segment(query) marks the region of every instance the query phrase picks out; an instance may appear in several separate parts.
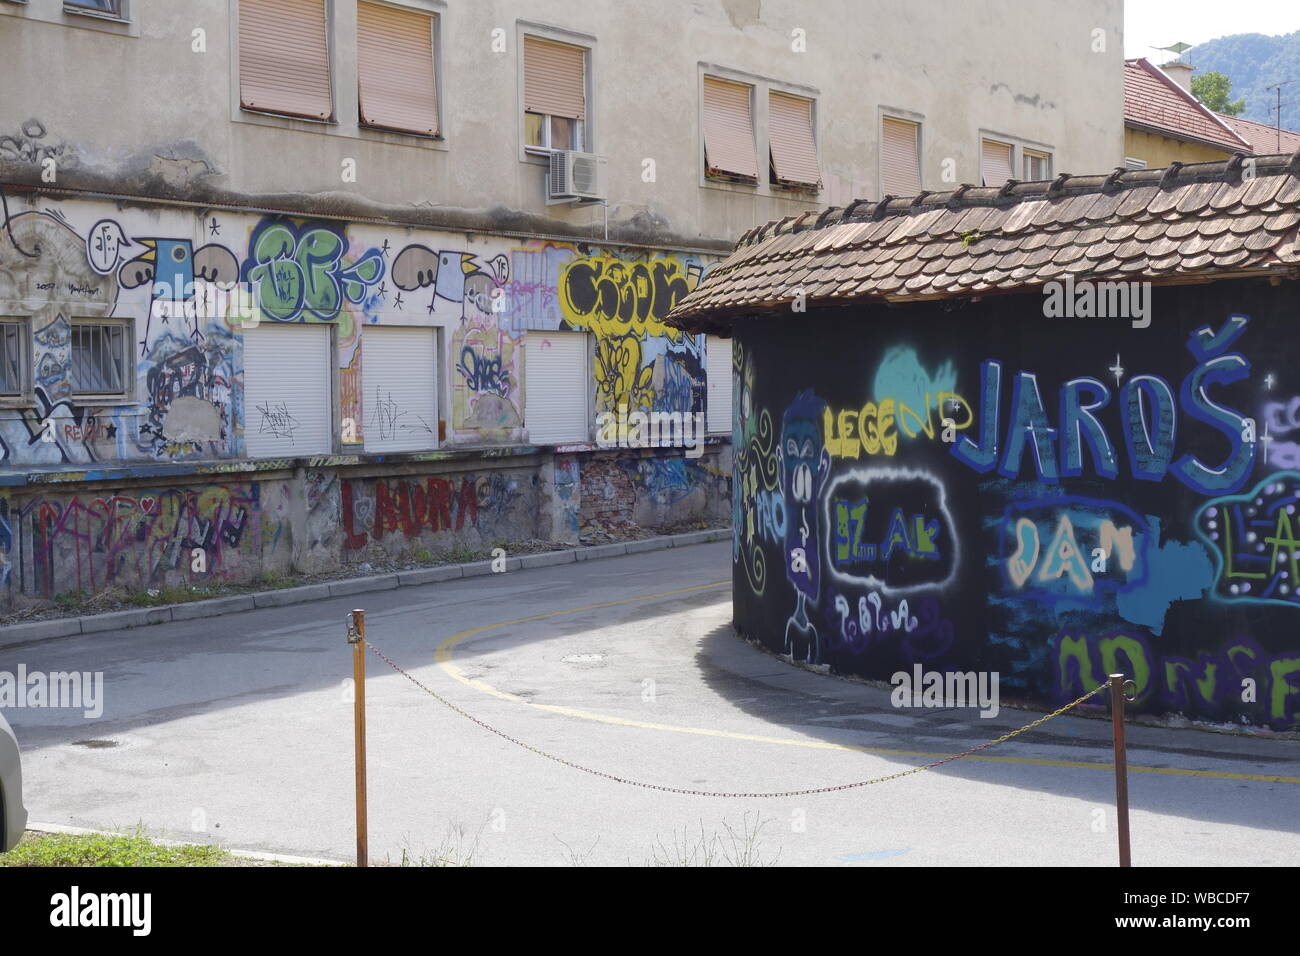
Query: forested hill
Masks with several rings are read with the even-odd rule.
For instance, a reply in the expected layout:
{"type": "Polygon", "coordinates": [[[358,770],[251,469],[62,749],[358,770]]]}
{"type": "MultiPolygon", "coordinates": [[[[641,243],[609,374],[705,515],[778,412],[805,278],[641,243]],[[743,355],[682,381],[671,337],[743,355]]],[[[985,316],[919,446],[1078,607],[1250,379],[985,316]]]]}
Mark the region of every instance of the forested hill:
{"type": "MultiPolygon", "coordinates": [[[[1208,41],[1187,51],[1183,58],[1194,66],[1196,73],[1218,71],[1227,76],[1232,83],[1229,100],[1245,99],[1245,109],[1240,115],[1244,118],[1272,125],[1277,120],[1270,108],[1276,105],[1277,93],[1266,88],[1281,81],[1294,81],[1282,87],[1282,102],[1300,100],[1300,30],[1287,35],[1274,36],[1252,33],[1231,35],[1208,41]]],[[[1283,106],[1282,122],[1283,128],[1300,129],[1300,101],[1283,106]]]]}

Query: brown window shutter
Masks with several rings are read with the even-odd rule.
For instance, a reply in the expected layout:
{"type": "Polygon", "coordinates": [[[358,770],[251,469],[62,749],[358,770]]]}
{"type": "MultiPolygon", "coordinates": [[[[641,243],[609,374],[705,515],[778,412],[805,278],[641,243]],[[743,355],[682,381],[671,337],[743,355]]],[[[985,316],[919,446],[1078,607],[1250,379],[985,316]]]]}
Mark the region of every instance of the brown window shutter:
{"type": "Polygon", "coordinates": [[[769,137],[772,160],[778,182],[794,185],[820,187],[820,174],[813,128],[813,103],[809,99],[773,91],[769,95],[769,137]]]}
{"type": "Polygon", "coordinates": [[[524,111],[582,120],[586,120],[585,97],[586,50],[580,47],[525,35],[524,44],[524,111]]]}
{"type": "Polygon", "coordinates": [[[882,123],[881,164],[881,183],[882,195],[913,196],[921,191],[919,148],[920,124],[885,116],[882,123]]]}
{"type": "Polygon", "coordinates": [[[361,120],[364,124],[431,135],[438,134],[438,119],[433,51],[433,21],[430,15],[362,1],[357,7],[359,100],[361,120]]]}
{"type": "Polygon", "coordinates": [[[1012,147],[1008,144],[986,139],[982,141],[981,170],[984,186],[1001,186],[1013,177],[1012,158],[1012,147]]]}
{"type": "Polygon", "coordinates": [[[327,38],[325,0],[241,0],[239,7],[239,60],[241,105],[247,108],[327,120],[333,114],[327,38]]]}
{"type": "Polygon", "coordinates": [[[757,182],[758,173],[751,105],[751,87],[706,76],[704,80],[704,134],[707,170],[711,174],[720,174],[738,176],[757,182]]]}

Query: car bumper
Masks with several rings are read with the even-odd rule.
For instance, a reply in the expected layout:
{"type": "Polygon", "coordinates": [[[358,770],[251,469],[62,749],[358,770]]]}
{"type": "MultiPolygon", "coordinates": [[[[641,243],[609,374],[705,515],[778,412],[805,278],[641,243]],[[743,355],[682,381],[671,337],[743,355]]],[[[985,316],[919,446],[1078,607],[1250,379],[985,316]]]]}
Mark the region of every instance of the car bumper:
{"type": "Polygon", "coordinates": [[[27,814],[22,798],[21,762],[16,740],[5,732],[8,727],[0,727],[0,812],[3,816],[0,826],[0,853],[14,848],[25,831],[27,814]]]}

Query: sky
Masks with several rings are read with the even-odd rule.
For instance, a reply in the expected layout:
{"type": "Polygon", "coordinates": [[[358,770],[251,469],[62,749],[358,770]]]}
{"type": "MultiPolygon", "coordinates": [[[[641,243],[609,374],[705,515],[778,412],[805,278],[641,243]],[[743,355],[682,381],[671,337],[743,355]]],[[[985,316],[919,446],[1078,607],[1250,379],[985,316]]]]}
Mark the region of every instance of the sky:
{"type": "Polygon", "coordinates": [[[1124,25],[1125,57],[1130,58],[1145,56],[1157,64],[1173,59],[1173,55],[1152,48],[1170,46],[1178,42],[1194,45],[1217,37],[1240,33],[1287,34],[1300,29],[1300,3],[1294,0],[1145,0],[1124,0],[1124,25]]]}

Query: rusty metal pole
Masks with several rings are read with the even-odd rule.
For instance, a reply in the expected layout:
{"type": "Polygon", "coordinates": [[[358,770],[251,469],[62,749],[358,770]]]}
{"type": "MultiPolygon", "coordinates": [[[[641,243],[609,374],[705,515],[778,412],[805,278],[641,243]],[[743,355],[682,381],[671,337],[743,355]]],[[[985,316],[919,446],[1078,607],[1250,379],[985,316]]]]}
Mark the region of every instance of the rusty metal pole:
{"type": "Polygon", "coordinates": [[[353,645],[354,685],[354,735],[355,757],[356,811],[357,867],[368,867],[368,845],[366,791],[365,714],[365,609],[353,609],[348,618],[348,641],[353,645]]]}
{"type": "Polygon", "coordinates": [[[1127,680],[1123,674],[1110,674],[1109,680],[1113,728],[1119,863],[1120,867],[1131,867],[1131,862],[1125,732],[1125,695],[1124,690],[1127,680]]]}

